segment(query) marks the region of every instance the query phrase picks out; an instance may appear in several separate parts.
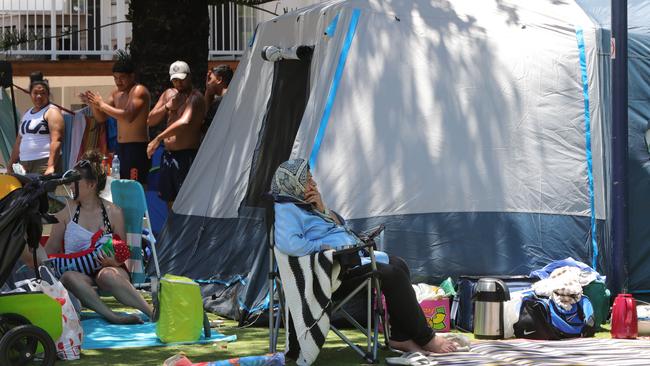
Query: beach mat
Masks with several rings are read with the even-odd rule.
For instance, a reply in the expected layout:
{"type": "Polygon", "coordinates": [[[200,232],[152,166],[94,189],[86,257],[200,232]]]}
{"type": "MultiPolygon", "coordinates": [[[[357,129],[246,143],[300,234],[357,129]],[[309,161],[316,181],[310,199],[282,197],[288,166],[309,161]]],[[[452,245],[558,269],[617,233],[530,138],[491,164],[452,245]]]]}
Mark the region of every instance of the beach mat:
{"type": "Polygon", "coordinates": [[[228,336],[220,333],[214,329],[211,330],[211,336],[208,340],[202,336],[198,341],[194,342],[170,343],[168,344],[160,342],[156,335],[155,328],[155,323],[147,322],[143,324],[123,325],[110,324],[102,317],[94,313],[90,315],[83,313],[82,319],[82,325],[84,333],[82,350],[99,349],[114,349],[144,347],[165,346],[184,344],[202,344],[216,342],[232,342],[237,340],[236,334],[228,336]]]}
{"type": "Polygon", "coordinates": [[[619,366],[636,365],[650,365],[650,343],[646,340],[628,340],[583,338],[578,339],[555,341],[533,341],[527,340],[493,341],[478,342],[473,344],[470,352],[464,352],[430,356],[430,360],[435,360],[438,365],[545,365],[615,365],[619,366]]]}

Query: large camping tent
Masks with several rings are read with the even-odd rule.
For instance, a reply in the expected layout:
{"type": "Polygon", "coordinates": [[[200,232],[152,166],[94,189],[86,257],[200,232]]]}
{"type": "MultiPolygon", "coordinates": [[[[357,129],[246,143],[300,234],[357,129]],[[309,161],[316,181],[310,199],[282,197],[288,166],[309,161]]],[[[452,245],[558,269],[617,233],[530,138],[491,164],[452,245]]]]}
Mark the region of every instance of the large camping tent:
{"type": "Polygon", "coordinates": [[[200,280],[208,309],[243,320],[265,306],[268,257],[260,195],[267,190],[276,165],[292,156],[308,158],[327,205],[345,217],[353,228],[362,229],[383,222],[386,226],[382,249],[407,259],[415,281],[434,281],[463,274],[525,274],[552,261],[570,256],[607,272],[610,244],[607,233],[607,167],[609,106],[609,34],[574,1],[436,0],[342,0],[325,2],[260,23],[177,199],[159,242],[161,270],[200,280]],[[312,60],[265,61],[260,55],[265,46],[291,47],[299,45],[314,46],[312,60]]]}

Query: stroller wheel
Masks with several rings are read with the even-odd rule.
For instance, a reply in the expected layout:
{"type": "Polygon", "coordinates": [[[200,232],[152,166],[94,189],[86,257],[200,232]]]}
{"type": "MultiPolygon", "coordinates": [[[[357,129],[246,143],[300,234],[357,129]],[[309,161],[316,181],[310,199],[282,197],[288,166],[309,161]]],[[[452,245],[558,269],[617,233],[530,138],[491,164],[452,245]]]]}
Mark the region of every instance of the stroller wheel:
{"type": "Polygon", "coordinates": [[[10,329],[0,340],[0,365],[12,365],[21,366],[30,364],[34,365],[38,364],[48,366],[54,365],[56,358],[56,351],[54,343],[51,337],[41,328],[31,325],[23,325],[10,329]],[[37,354],[39,344],[43,350],[43,354],[37,354]]]}
{"type": "Polygon", "coordinates": [[[22,325],[28,325],[32,323],[26,318],[18,314],[9,313],[0,315],[0,337],[6,333],[13,328],[22,325]]]}

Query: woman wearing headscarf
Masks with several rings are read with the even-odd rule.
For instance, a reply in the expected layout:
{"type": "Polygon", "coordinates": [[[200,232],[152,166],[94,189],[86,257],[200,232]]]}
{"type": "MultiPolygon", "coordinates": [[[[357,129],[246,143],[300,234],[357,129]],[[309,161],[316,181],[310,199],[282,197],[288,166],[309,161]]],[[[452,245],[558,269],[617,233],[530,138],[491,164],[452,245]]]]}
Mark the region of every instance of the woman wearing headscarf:
{"type": "Polygon", "coordinates": [[[61,151],[64,135],[64,121],[63,116],[59,108],[50,103],[50,89],[47,80],[43,80],[43,75],[37,72],[30,76],[31,81],[29,89],[33,107],[26,111],[21,121],[18,135],[14,144],[7,170],[13,173],[13,164],[19,162],[27,173],[42,174],[46,175],[61,171],[61,151]]]}
{"type": "MultiPolygon", "coordinates": [[[[359,244],[361,240],[344,226],[343,220],[325,206],[309,168],[308,162],[303,159],[292,159],[281,164],[276,171],[272,180],[271,189],[275,199],[275,247],[284,254],[299,257],[327,249],[334,249],[359,244]]],[[[381,287],[386,300],[391,328],[390,347],[409,352],[432,352],[441,353],[452,352],[457,348],[454,344],[442,337],[437,337],[434,331],[430,328],[420,307],[410,281],[410,272],[407,265],[401,258],[376,251],[381,287]]],[[[362,259],[362,268],[371,271],[370,264],[362,259]]],[[[343,286],[336,291],[346,291],[350,286],[343,286]]]]}

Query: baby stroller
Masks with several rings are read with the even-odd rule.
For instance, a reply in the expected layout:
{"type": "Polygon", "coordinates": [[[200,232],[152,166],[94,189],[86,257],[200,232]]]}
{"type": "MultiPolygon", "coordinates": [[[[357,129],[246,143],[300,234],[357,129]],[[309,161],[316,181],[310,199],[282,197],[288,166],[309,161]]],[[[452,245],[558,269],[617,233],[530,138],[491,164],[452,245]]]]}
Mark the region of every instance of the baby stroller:
{"type": "MultiPolygon", "coordinates": [[[[26,244],[34,250],[34,263],[36,269],[36,252],[42,233],[42,223],[57,223],[56,219],[48,213],[48,192],[53,192],[57,186],[78,181],[81,177],[73,172],[63,176],[22,176],[0,175],[0,286],[8,279],[26,244]]],[[[23,365],[32,364],[53,365],[56,358],[56,351],[53,339],[57,339],[62,331],[61,304],[41,292],[15,293],[0,294],[0,365],[23,365]]],[[[36,271],[36,280],[40,280],[40,273],[36,271]]]]}

